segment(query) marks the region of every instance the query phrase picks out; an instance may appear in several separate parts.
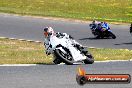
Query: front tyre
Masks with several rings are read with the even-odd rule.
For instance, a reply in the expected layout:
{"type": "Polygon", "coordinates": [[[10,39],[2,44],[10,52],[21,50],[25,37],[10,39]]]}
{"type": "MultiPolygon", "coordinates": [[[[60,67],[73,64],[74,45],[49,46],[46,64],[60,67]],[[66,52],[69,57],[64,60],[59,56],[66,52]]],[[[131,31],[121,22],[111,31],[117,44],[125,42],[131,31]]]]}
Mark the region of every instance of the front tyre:
{"type": "Polygon", "coordinates": [[[61,60],[57,58],[56,60],[55,58],[54,62],[53,60],[54,64],[60,64],[62,61],[61,60]]]}
{"type": "Polygon", "coordinates": [[[100,39],[102,37],[100,35],[96,35],[95,37],[96,39],[100,39]]]}
{"type": "Polygon", "coordinates": [[[132,35],[132,30],[130,30],[130,34],[132,35]]]}
{"type": "Polygon", "coordinates": [[[109,32],[109,35],[114,39],[116,39],[116,36],[111,32],[109,32]]]}
{"type": "Polygon", "coordinates": [[[56,49],[54,52],[56,53],[59,59],[61,59],[61,61],[68,65],[72,65],[74,62],[74,61],[70,53],[71,52],[69,52],[65,50],[66,53],[62,52],[60,49],[56,49]]]}

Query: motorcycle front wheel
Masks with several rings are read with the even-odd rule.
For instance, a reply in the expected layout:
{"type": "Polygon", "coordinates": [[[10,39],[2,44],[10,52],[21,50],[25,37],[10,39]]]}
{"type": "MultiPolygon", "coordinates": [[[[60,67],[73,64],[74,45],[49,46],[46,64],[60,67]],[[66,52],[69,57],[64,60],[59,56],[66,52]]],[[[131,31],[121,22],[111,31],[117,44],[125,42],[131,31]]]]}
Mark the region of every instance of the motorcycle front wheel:
{"type": "Polygon", "coordinates": [[[74,62],[74,61],[70,53],[71,52],[69,52],[65,50],[66,53],[62,52],[60,49],[56,49],[54,52],[56,53],[59,59],[61,59],[61,61],[68,65],[72,65],[74,62]]]}
{"type": "Polygon", "coordinates": [[[116,36],[111,32],[109,32],[109,36],[110,36],[114,39],[116,39],[116,36]]]}

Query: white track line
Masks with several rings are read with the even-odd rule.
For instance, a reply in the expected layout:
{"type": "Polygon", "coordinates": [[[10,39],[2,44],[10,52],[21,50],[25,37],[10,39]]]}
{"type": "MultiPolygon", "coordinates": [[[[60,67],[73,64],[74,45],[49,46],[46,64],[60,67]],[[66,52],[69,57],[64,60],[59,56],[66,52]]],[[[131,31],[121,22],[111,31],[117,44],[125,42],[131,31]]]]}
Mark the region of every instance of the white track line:
{"type": "Polygon", "coordinates": [[[0,66],[36,66],[36,64],[3,64],[1,65],[0,66]]]}
{"type": "Polygon", "coordinates": [[[95,63],[99,63],[106,62],[121,62],[132,61],[132,59],[128,60],[112,60],[100,61],[95,61],[95,63]]]}
{"type": "MultiPolygon", "coordinates": [[[[97,63],[103,63],[116,62],[127,62],[132,61],[132,59],[128,60],[112,60],[100,61],[96,61],[92,64],[97,63]]],[[[82,64],[83,66],[83,63],[73,63],[73,65],[81,65],[82,64]]],[[[61,64],[56,64],[59,65],[65,65],[65,63],[59,63],[61,64]]]]}
{"type": "Polygon", "coordinates": [[[40,41],[29,40],[23,39],[12,38],[4,37],[0,37],[1,39],[5,39],[16,40],[23,41],[32,42],[39,43],[43,43],[40,41]]]}
{"type": "MultiPolygon", "coordinates": [[[[103,63],[116,62],[127,62],[132,61],[132,59],[130,60],[112,60],[100,61],[95,61],[95,63],[103,63]]],[[[0,67],[3,66],[36,66],[40,64],[1,64],[0,67]]],[[[82,65],[84,63],[74,63],[74,65],[82,65]]],[[[65,63],[59,63],[61,64],[56,64],[59,65],[65,65],[65,63]]],[[[93,62],[93,64],[94,64],[94,63],[93,62]]]]}

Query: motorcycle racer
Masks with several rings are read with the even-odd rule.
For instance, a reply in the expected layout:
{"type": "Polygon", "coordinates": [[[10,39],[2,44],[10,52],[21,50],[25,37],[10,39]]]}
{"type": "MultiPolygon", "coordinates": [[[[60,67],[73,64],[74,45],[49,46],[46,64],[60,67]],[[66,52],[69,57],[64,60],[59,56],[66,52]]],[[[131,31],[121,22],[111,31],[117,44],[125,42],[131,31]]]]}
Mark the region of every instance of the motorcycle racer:
{"type": "MultiPolygon", "coordinates": [[[[51,44],[50,43],[50,37],[55,36],[58,38],[63,38],[70,39],[70,40],[72,43],[74,47],[75,47],[83,53],[87,54],[88,52],[86,48],[85,48],[80,44],[74,40],[74,38],[66,33],[61,33],[59,32],[55,33],[52,27],[45,27],[44,30],[44,45],[46,49],[46,54],[48,55],[52,54],[53,49],[52,48],[51,44]]],[[[52,61],[56,64],[57,64],[61,63],[60,59],[58,57],[54,56],[54,61],[52,61]]]]}
{"type": "Polygon", "coordinates": [[[93,26],[95,25],[95,21],[93,21],[92,24],[89,25],[93,35],[97,38],[101,38],[108,37],[115,39],[116,37],[112,32],[110,29],[109,25],[107,24],[109,23],[103,22],[96,23],[97,25],[98,26],[93,26]]]}
{"type": "Polygon", "coordinates": [[[102,31],[103,32],[105,30],[109,30],[110,28],[108,24],[109,23],[104,22],[106,21],[102,22],[97,22],[95,19],[92,23],[92,25],[90,24],[91,29],[98,30],[98,31],[102,31]]]}
{"type": "Polygon", "coordinates": [[[96,29],[98,26],[98,22],[95,20],[93,20],[92,24],[91,29],[96,29]]]}
{"type": "Polygon", "coordinates": [[[105,22],[101,22],[102,30],[104,29],[105,30],[109,30],[110,28],[108,24],[108,23],[105,22]]]}

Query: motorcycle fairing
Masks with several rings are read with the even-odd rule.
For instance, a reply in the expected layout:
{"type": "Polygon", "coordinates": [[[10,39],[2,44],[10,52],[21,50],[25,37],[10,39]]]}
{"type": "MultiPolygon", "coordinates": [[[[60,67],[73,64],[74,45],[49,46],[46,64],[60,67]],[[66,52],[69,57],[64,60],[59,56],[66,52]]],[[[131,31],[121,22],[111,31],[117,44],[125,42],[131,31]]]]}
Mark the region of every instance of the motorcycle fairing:
{"type": "MultiPolygon", "coordinates": [[[[63,38],[58,38],[55,36],[51,36],[50,39],[50,41],[52,45],[52,50],[56,49],[56,48],[56,46],[60,44],[65,47],[68,48],[71,53],[72,57],[73,57],[74,61],[81,61],[86,59],[86,56],[82,54],[81,53],[81,52],[74,47],[73,47],[72,43],[69,39],[63,38]]],[[[64,49],[59,47],[57,49],[59,49],[63,52],[66,53],[64,49]]]]}

